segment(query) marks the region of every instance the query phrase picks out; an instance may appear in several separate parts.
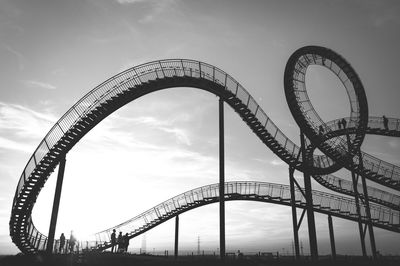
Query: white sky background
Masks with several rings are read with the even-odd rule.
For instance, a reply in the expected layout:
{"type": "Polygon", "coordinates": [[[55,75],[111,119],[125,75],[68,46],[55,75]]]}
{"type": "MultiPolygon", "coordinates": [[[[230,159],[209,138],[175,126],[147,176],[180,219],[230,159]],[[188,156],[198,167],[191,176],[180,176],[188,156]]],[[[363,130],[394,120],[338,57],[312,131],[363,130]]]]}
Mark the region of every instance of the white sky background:
{"type": "MultiPolygon", "coordinates": [[[[298,129],[287,107],[283,89],[283,72],[287,59],[297,49],[305,45],[319,45],[331,48],[346,58],[358,73],[365,87],[369,105],[370,115],[400,117],[398,79],[400,56],[400,3],[396,1],[245,1],[113,0],[39,1],[0,0],[0,137],[0,254],[18,253],[9,236],[8,225],[12,202],[19,176],[32,153],[53,124],[81,97],[98,84],[126,68],[153,60],[171,58],[190,58],[213,64],[230,74],[247,89],[276,124],[298,144],[298,129]]],[[[180,88],[153,93],[143,97],[121,108],[88,134],[68,155],[56,235],[74,230],[79,235],[96,232],[132,217],[171,197],[193,188],[218,182],[218,101],[214,95],[194,89],[180,88]]],[[[291,250],[292,230],[290,208],[263,203],[229,202],[226,206],[227,248],[251,251],[274,251],[291,250]]],[[[226,180],[254,180],[288,184],[287,166],[257,139],[238,116],[226,106],[226,180]]],[[[180,248],[197,250],[197,236],[201,238],[202,249],[216,250],[218,246],[218,206],[214,204],[180,215],[180,248]]],[[[325,121],[348,115],[349,106],[345,91],[329,72],[312,69],[307,77],[310,98],[325,121]]],[[[338,253],[361,254],[356,223],[333,218],[338,253]]],[[[366,139],[363,149],[378,157],[400,165],[400,144],[398,139],[373,136],[366,139]]],[[[47,235],[56,177],[54,173],[41,192],[33,212],[34,224],[47,235]]],[[[172,253],[174,222],[170,221],[146,234],[147,251],[169,249],[172,253]]],[[[399,253],[400,235],[376,228],[377,248],[384,254],[399,253]]],[[[316,214],[319,250],[323,255],[330,252],[326,216],[316,214]]],[[[300,234],[305,252],[308,252],[307,228],[304,220],[300,234]]],[[[134,251],[141,247],[141,237],[130,242],[134,251]]],[[[314,189],[325,190],[314,181],[314,189]]]]}

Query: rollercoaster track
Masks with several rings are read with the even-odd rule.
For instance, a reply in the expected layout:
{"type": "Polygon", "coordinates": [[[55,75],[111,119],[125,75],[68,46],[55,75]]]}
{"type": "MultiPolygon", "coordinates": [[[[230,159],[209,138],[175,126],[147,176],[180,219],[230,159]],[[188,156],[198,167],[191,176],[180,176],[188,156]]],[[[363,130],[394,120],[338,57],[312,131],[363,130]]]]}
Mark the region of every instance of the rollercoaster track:
{"type": "MultiPolygon", "coordinates": [[[[364,153],[359,153],[361,145],[367,131],[369,122],[367,101],[363,85],[356,72],[342,56],[327,48],[316,46],[305,46],[295,51],[290,57],[286,65],[284,75],[284,86],[285,94],[290,111],[301,130],[311,142],[307,144],[306,158],[303,159],[307,168],[307,172],[311,174],[321,174],[320,169],[325,168],[324,174],[331,173],[343,167],[383,185],[399,190],[400,182],[400,168],[396,166],[364,153]],[[320,117],[314,108],[308,96],[305,79],[307,68],[313,65],[321,66],[328,69],[337,76],[348,94],[350,105],[350,117],[342,130],[335,130],[336,125],[328,126],[320,117]],[[313,152],[316,147],[331,159],[326,162],[316,163],[313,152]],[[347,138],[340,137],[345,134],[347,138]]],[[[388,127],[387,131],[392,131],[388,127]]]]}
{"type": "MultiPolygon", "coordinates": [[[[343,57],[331,50],[323,47],[315,46],[306,46],[295,51],[289,58],[285,68],[284,77],[284,89],[287,102],[292,115],[302,131],[312,143],[332,159],[326,168],[333,172],[341,168],[345,165],[354,169],[353,163],[348,162],[359,150],[365,136],[365,131],[368,121],[368,105],[364,88],[356,72],[351,66],[343,57]],[[308,96],[305,79],[307,70],[311,65],[317,65],[326,68],[335,74],[339,79],[346,90],[350,104],[350,119],[348,122],[348,127],[353,129],[352,134],[346,133],[350,137],[351,147],[348,148],[347,141],[342,138],[333,136],[333,141],[328,134],[332,129],[327,127],[314,108],[308,96]]],[[[308,166],[308,172],[312,173],[318,170],[322,166],[310,164],[309,159],[305,159],[308,166]]],[[[310,149],[311,153],[312,156],[313,149],[310,149]]]]}
{"type": "MultiPolygon", "coordinates": [[[[385,129],[383,119],[382,117],[369,117],[366,130],[366,134],[371,135],[377,135],[395,137],[400,137],[400,119],[388,118],[389,121],[388,126],[389,131],[385,129]]],[[[352,196],[355,196],[353,185],[350,181],[331,175],[313,175],[313,178],[319,183],[327,188],[340,193],[352,196]]],[[[368,186],[367,190],[370,201],[380,204],[395,210],[400,210],[400,196],[383,190],[368,186]]],[[[344,130],[339,130],[338,123],[341,119],[337,119],[327,123],[326,125],[339,135],[343,134],[344,130]]],[[[362,191],[364,190],[360,184],[358,186],[358,192],[361,197],[364,198],[362,191]]],[[[363,153],[363,157],[371,157],[373,156],[363,153]]],[[[349,121],[349,118],[344,118],[349,121]]],[[[378,159],[374,157],[376,161],[378,159]]]]}
{"type": "MultiPolygon", "coordinates": [[[[333,175],[322,175],[324,176],[317,175],[313,175],[314,179],[323,186],[338,193],[345,194],[350,196],[355,197],[354,190],[352,182],[338,177],[333,175]]],[[[382,205],[394,210],[400,211],[400,196],[383,190],[372,187],[367,187],[368,199],[372,202],[382,205]]],[[[357,184],[358,195],[363,199],[365,199],[364,193],[360,192],[364,190],[361,184],[357,184]]]]}
{"type": "MultiPolygon", "coordinates": [[[[200,187],[186,192],[169,199],[130,219],[125,222],[95,234],[96,241],[90,242],[90,245],[86,244],[88,248],[103,250],[111,247],[110,238],[113,229],[126,233],[132,238],[141,234],[184,212],[209,204],[214,203],[219,201],[219,183],[200,187]]],[[[291,206],[290,186],[264,182],[248,181],[225,182],[225,201],[242,200],[256,201],[291,206]]],[[[320,213],[327,214],[348,220],[357,221],[357,217],[355,200],[319,191],[313,191],[314,211],[320,213]]],[[[400,232],[399,212],[374,204],[371,207],[372,218],[374,226],[384,229],[396,232],[400,232]]],[[[295,191],[296,207],[305,209],[306,201],[301,191],[297,189],[295,191]]],[[[366,223],[367,219],[363,210],[362,215],[362,223],[366,223]]]]}
{"type": "MultiPolygon", "coordinates": [[[[106,117],[126,104],[142,96],[159,90],[176,87],[192,87],[208,91],[220,97],[235,110],[264,144],[268,147],[280,158],[292,167],[300,171],[306,171],[310,169],[308,162],[304,163],[299,147],[282,132],[271,120],[253,98],[238,82],[225,72],[214,66],[194,60],[178,59],[171,59],[152,62],[137,66],[120,73],[104,82],[89,92],[68,110],[52,128],[40,143],[28,162],[19,180],[14,198],[9,226],[11,238],[23,253],[34,253],[38,251],[38,237],[40,241],[47,238],[36,229],[31,218],[32,209],[41,190],[50,175],[68,151],[87,133],[106,117]]],[[[363,170],[349,163],[347,158],[342,160],[342,154],[354,155],[352,150],[342,150],[342,144],[338,145],[334,143],[326,155],[311,155],[313,175],[329,174],[340,165],[355,171],[369,179],[385,186],[400,190],[400,172],[398,167],[371,157],[363,158],[363,170]],[[337,158],[338,153],[338,163],[331,158],[337,158]]],[[[354,119],[348,123],[348,131],[354,147],[363,140],[363,133],[358,131],[366,130],[367,126],[360,127],[354,119]]],[[[327,141],[317,147],[322,150],[327,149],[331,142],[327,141]]],[[[322,137],[309,135],[312,141],[320,142],[322,137]]],[[[335,132],[334,128],[324,124],[326,132],[335,132]]],[[[341,68],[332,63],[331,69],[341,68]]],[[[316,130],[311,124],[308,131],[316,130]]],[[[381,129],[375,129],[376,134],[381,129]]],[[[398,125],[395,130],[399,131],[398,125]]],[[[340,77],[340,73],[335,73],[340,77]]]]}

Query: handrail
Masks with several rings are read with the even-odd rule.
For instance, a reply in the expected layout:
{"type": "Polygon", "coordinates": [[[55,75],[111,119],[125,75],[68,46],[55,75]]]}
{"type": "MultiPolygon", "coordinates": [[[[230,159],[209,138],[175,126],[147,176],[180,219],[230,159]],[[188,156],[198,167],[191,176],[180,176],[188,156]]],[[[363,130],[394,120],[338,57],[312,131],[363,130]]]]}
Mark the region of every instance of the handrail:
{"type": "MultiPolygon", "coordinates": [[[[51,172],[59,162],[61,154],[69,151],[75,143],[71,143],[65,147],[59,144],[65,140],[67,134],[72,134],[78,124],[89,119],[90,115],[98,111],[101,112],[102,108],[132,92],[137,88],[145,88],[152,82],[159,82],[170,79],[179,79],[183,82],[189,78],[192,85],[204,89],[199,81],[207,81],[209,86],[213,86],[213,93],[220,94],[240,115],[248,120],[254,119],[258,122],[251,125],[255,129],[263,129],[258,137],[269,139],[265,142],[280,158],[297,169],[302,170],[303,165],[301,155],[297,161],[300,148],[283,133],[271,120],[244,87],[228,74],[216,67],[202,62],[186,59],[168,59],[155,61],[137,66],[124,71],[112,77],[94,88],[76,103],[59,119],[42,140],[29,160],[19,180],[15,194],[10,222],[10,233],[18,246],[20,241],[25,241],[16,230],[21,230],[26,233],[29,225],[26,221],[30,217],[33,205],[21,200],[21,193],[26,197],[35,198],[51,172]],[[34,185],[34,189],[27,189],[32,183],[41,185],[34,185]],[[22,228],[15,228],[14,224],[22,228]]],[[[324,169],[332,165],[333,161],[325,155],[314,155],[314,166],[324,169]]],[[[398,168],[394,166],[389,172],[381,170],[378,166],[377,174],[381,174],[397,182],[399,175],[398,168]]],[[[375,169],[375,165],[371,166],[371,162],[365,161],[365,165],[368,170],[375,169]]],[[[88,132],[84,132],[76,136],[77,141],[88,132]]],[[[109,113],[105,112],[100,119],[104,119],[109,113]]],[[[93,127],[98,123],[93,121],[93,127]]],[[[381,167],[387,165],[381,162],[381,167]]],[[[26,249],[24,245],[19,248],[26,249]]]]}
{"type": "MultiPolygon", "coordinates": [[[[96,233],[92,238],[92,243],[103,244],[100,246],[88,246],[94,249],[98,248],[103,249],[110,246],[110,236],[113,230],[128,233],[130,238],[135,237],[184,211],[202,206],[208,203],[218,202],[219,196],[219,183],[203,186],[187,191],[158,204],[144,212],[124,222],[117,225],[96,233]]],[[[253,200],[285,205],[290,206],[291,202],[290,191],[290,186],[281,184],[252,181],[235,181],[231,182],[226,182],[224,187],[226,200],[253,200]]],[[[314,210],[318,212],[327,213],[346,219],[353,220],[357,219],[356,203],[354,199],[314,190],[313,192],[314,210]]],[[[400,232],[400,226],[399,213],[388,208],[375,204],[371,204],[371,214],[374,225],[389,230],[400,232]]],[[[295,193],[296,206],[300,208],[305,208],[306,200],[300,190],[296,188],[295,193]]],[[[363,223],[367,220],[364,209],[362,209],[363,223]]]]}

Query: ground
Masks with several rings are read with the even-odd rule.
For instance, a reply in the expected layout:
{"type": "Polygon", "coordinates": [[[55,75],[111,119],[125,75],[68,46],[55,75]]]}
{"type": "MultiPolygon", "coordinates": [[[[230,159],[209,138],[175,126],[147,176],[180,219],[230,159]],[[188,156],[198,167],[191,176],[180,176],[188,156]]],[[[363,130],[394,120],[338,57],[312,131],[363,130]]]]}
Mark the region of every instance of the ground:
{"type": "Polygon", "coordinates": [[[263,265],[270,266],[289,266],[294,265],[305,266],[310,265],[325,266],[342,265],[346,266],[361,265],[371,266],[380,265],[400,265],[400,257],[383,257],[376,261],[368,259],[366,260],[359,257],[351,257],[343,256],[334,261],[329,258],[321,258],[316,262],[312,262],[308,260],[294,261],[293,258],[284,257],[278,258],[269,258],[261,256],[245,256],[239,259],[232,257],[227,258],[224,263],[216,257],[200,256],[186,256],[180,257],[176,260],[172,257],[155,256],[145,255],[118,254],[102,253],[92,253],[83,255],[55,255],[51,256],[37,255],[26,255],[6,256],[0,257],[0,266],[14,266],[27,265],[31,266],[41,265],[48,266],[52,265],[63,266],[70,266],[74,265],[81,266],[106,266],[110,265],[115,266],[142,265],[149,266],[156,265],[179,266],[189,265],[198,266],[202,265],[213,266],[225,265],[240,266],[259,266],[263,265]]]}

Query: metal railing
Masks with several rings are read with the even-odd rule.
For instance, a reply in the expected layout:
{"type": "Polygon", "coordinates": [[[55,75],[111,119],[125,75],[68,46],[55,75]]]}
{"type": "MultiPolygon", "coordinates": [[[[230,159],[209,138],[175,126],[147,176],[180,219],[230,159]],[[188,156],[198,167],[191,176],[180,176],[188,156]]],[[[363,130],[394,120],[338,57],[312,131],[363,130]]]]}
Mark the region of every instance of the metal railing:
{"type": "MultiPolygon", "coordinates": [[[[119,94],[145,82],[166,77],[185,76],[205,78],[223,86],[227,90],[233,93],[255,116],[258,120],[289,155],[296,158],[300,148],[284,134],[266,114],[249,93],[234,79],[229,75],[218,68],[208,64],[196,61],[183,60],[169,60],[157,61],[145,64],[126,70],[104,82],[88,93],[69,109],[50,130],[45,137],[40,143],[28,162],[20,178],[16,191],[17,197],[25,182],[39,163],[71,128],[80,120],[97,107],[119,94]]],[[[400,173],[398,167],[390,169],[391,164],[382,161],[371,156],[364,155],[364,166],[368,166],[372,169],[379,165],[377,172],[391,178],[399,179],[400,173]]],[[[323,167],[330,164],[333,161],[323,155],[319,156],[314,156],[314,166],[323,167]]],[[[398,120],[393,122],[390,118],[391,123],[396,124],[396,129],[400,128],[398,120]]],[[[383,126],[379,123],[379,127],[383,126]]]]}
{"type": "MultiPolygon", "coordinates": [[[[219,195],[219,183],[201,187],[191,190],[169,199],[130,219],[122,223],[97,233],[94,237],[99,245],[90,247],[94,249],[99,248],[104,248],[110,245],[111,234],[114,229],[118,232],[128,233],[131,237],[136,236],[141,232],[157,225],[181,212],[210,203],[218,201],[219,195]]],[[[225,182],[225,196],[226,200],[257,200],[280,204],[289,205],[291,200],[290,187],[286,185],[262,182],[242,181],[238,182],[225,182]]],[[[313,191],[313,201],[315,211],[324,212],[328,212],[346,219],[356,220],[357,215],[355,200],[353,199],[340,196],[319,191],[313,191]]],[[[398,232],[400,228],[399,212],[376,204],[371,204],[371,217],[375,225],[388,226],[386,229],[390,229],[392,225],[398,232]]],[[[296,205],[299,207],[305,207],[306,201],[304,195],[300,190],[296,189],[295,192],[296,205]]],[[[364,222],[367,220],[365,210],[362,206],[361,211],[362,218],[364,222]]]]}
{"type": "MultiPolygon", "coordinates": [[[[370,201],[374,201],[375,203],[382,204],[388,207],[391,206],[395,206],[394,210],[395,209],[400,210],[400,196],[380,189],[368,186],[367,191],[370,201]]],[[[322,185],[327,186],[319,181],[325,182],[335,188],[334,190],[337,192],[347,191],[346,194],[354,195],[354,190],[352,182],[338,177],[333,175],[314,175],[314,179],[321,183],[322,185]]],[[[362,193],[363,189],[362,184],[357,184],[358,192],[363,197],[362,193]]]]}
{"type": "MultiPolygon", "coordinates": [[[[371,155],[361,151],[361,156],[363,164],[363,168],[370,171],[378,174],[385,177],[385,178],[390,179],[396,182],[400,182],[400,167],[390,163],[382,160],[371,155]]],[[[381,135],[385,135],[385,129],[384,122],[382,117],[377,117],[371,116],[369,118],[366,133],[373,131],[379,130],[381,135]]],[[[386,130],[386,133],[390,134],[389,130],[393,132],[394,131],[400,135],[400,119],[388,118],[388,130],[386,130]]],[[[332,131],[340,130],[338,124],[341,119],[337,119],[327,123],[326,126],[328,128],[332,131]]],[[[348,122],[349,125],[347,129],[350,130],[352,129],[352,125],[348,118],[345,118],[348,122]]],[[[357,155],[355,159],[356,163],[358,163],[359,159],[357,155]]]]}
{"type": "MultiPolygon", "coordinates": [[[[118,74],[99,85],[89,92],[69,109],[55,124],[40,143],[28,162],[20,178],[17,186],[13,204],[13,211],[18,210],[29,209],[28,204],[20,196],[22,191],[26,195],[39,192],[28,189],[27,180],[32,181],[32,174],[38,169],[43,172],[43,168],[48,167],[44,160],[55,148],[63,138],[67,134],[75,127],[78,122],[89,118],[90,114],[95,111],[106,105],[115,98],[127,92],[133,91],[135,87],[159,79],[177,77],[188,77],[205,79],[221,86],[223,90],[229,91],[244,105],[245,105],[269,134],[281,147],[271,148],[284,160],[288,163],[288,155],[293,161],[299,153],[300,148],[283,133],[272,121],[265,113],[250,94],[234,79],[229,75],[215,66],[193,60],[179,59],[171,59],[151,62],[131,68],[118,74]]],[[[314,158],[314,165],[321,167],[325,167],[333,161],[326,156],[316,156],[314,158]]],[[[385,176],[389,176],[396,179],[398,176],[397,168],[393,168],[391,172],[384,172],[385,176]]],[[[39,244],[34,244],[35,248],[41,249],[45,244],[41,238],[35,241],[39,244]]],[[[32,224],[24,227],[24,230],[32,230],[33,234],[37,234],[36,230],[32,224]]],[[[32,234],[26,231],[30,242],[32,234]]],[[[12,219],[22,219],[14,216],[12,212],[12,219]]],[[[38,176],[44,180],[48,176],[38,176]]],[[[67,147],[64,152],[67,152],[71,147],[67,147]]],[[[367,160],[365,166],[371,165],[367,160]]],[[[11,225],[11,236],[14,233],[11,225]]],[[[61,159],[56,157],[55,161],[61,159]]],[[[382,167],[377,167],[376,169],[382,169],[382,167]]]]}

